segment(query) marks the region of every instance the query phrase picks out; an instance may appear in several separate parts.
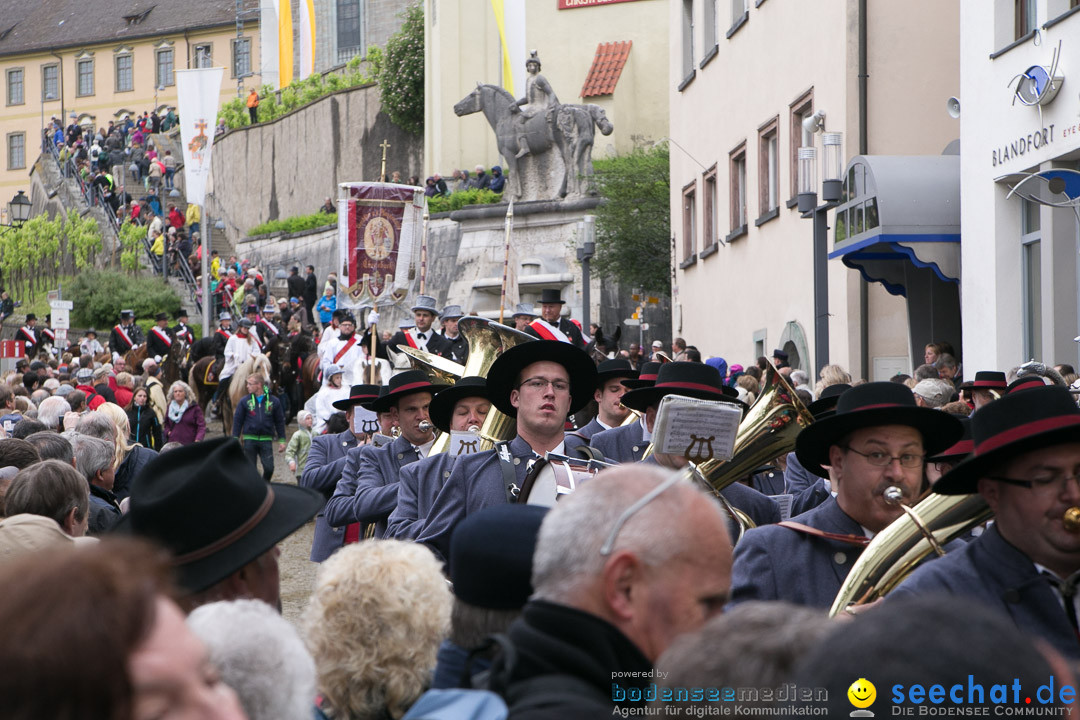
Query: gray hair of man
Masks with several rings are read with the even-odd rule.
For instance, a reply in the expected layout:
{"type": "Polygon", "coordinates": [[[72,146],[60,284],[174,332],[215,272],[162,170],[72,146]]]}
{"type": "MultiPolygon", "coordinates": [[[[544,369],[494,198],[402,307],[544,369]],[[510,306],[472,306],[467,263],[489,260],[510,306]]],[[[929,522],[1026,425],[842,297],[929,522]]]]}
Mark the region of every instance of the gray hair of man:
{"type": "Polygon", "coordinates": [[[66,412],[71,411],[71,406],[63,397],[53,396],[42,401],[38,408],[38,415],[37,419],[44,424],[51,430],[55,431],[59,428],[60,420],[66,412]]]}
{"type": "Polygon", "coordinates": [[[671,472],[634,463],[603,471],[579,489],[559,502],[542,523],[534,556],[532,579],[534,598],[563,603],[570,601],[589,583],[600,577],[608,557],[616,551],[633,551],[647,566],[660,566],[679,555],[692,552],[691,541],[677,520],[692,503],[710,503],[723,513],[716,500],[685,481],[678,481],[624,520],[623,515],[642,498],[671,479],[671,472]],[[617,530],[617,536],[608,553],[601,553],[620,520],[624,522],[617,530]]]}
{"type": "Polygon", "coordinates": [[[248,718],[252,720],[293,720],[311,715],[311,702],[316,694],[316,676],[315,663],[294,626],[266,603],[256,600],[246,599],[211,603],[197,608],[187,618],[188,627],[207,644],[211,660],[221,673],[223,681],[236,692],[248,718]]]}
{"type": "Polygon", "coordinates": [[[115,444],[116,429],[114,424],[111,419],[104,415],[96,412],[90,412],[81,417],[76,429],[78,433],[101,439],[115,444]]]}
{"type": "Polygon", "coordinates": [[[809,376],[804,370],[796,369],[791,372],[790,377],[791,383],[795,386],[801,386],[808,385],[809,381],[809,376]]]}
{"type": "Polygon", "coordinates": [[[47,431],[42,431],[29,435],[25,439],[36,448],[42,460],[54,459],[73,465],[74,453],[70,442],[62,435],[47,431]]]}
{"type": "MultiPolygon", "coordinates": [[[[755,601],[743,603],[708,621],[700,630],[682,635],[658,659],[656,667],[664,671],[662,686],[673,688],[708,687],[731,687],[735,688],[778,687],[791,681],[796,666],[836,624],[820,610],[802,607],[788,603],[755,601]]],[[[704,700],[701,705],[712,704],[704,700]]]]}
{"type": "Polygon", "coordinates": [[[21,470],[11,482],[6,494],[4,511],[9,516],[20,514],[33,514],[51,518],[67,532],[72,531],[74,526],[85,519],[89,510],[89,485],[70,465],[57,460],[45,460],[21,470]]]}
{"type": "Polygon", "coordinates": [[[76,431],[69,431],[62,434],[71,443],[75,456],[76,470],[89,481],[93,480],[100,471],[113,466],[114,458],[114,446],[111,442],[76,431]]]}

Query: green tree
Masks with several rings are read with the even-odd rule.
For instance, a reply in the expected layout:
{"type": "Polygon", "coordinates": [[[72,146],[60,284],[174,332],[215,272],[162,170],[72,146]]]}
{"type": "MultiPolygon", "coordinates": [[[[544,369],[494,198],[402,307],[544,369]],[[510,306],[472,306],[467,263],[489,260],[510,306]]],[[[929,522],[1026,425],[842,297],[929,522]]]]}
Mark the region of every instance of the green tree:
{"type": "Polygon", "coordinates": [[[424,119],[424,18],[422,5],[418,3],[406,9],[402,28],[388,40],[378,78],[380,88],[382,107],[393,123],[407,132],[417,135],[423,135],[424,119]]]}
{"type": "Polygon", "coordinates": [[[666,143],[649,149],[636,149],[629,154],[594,161],[595,179],[599,193],[605,201],[596,211],[597,219],[596,254],[592,266],[602,277],[609,278],[629,287],[639,287],[657,294],[670,293],[670,186],[669,151],[666,143]]]}

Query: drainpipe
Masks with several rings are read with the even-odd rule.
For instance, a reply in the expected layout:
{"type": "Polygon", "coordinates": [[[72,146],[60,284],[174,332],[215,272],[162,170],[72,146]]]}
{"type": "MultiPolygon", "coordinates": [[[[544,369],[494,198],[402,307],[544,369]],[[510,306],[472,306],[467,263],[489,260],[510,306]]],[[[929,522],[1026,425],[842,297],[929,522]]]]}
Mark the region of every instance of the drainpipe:
{"type": "Polygon", "coordinates": [[[62,127],[66,127],[64,124],[67,120],[64,100],[63,59],[61,55],[53,51],[51,55],[58,59],[59,76],[58,80],[59,92],[59,98],[61,102],[61,108],[60,119],[62,127]]]}
{"type": "MultiPolygon", "coordinates": [[[[868,153],[868,99],[867,94],[868,72],[867,45],[867,0],[859,0],[858,39],[858,90],[859,154],[864,155],[868,153]]],[[[868,298],[868,283],[860,272],[859,298],[860,308],[860,339],[861,377],[870,380],[868,298]]]]}
{"type": "Polygon", "coordinates": [[[184,37],[186,60],[186,69],[192,69],[191,60],[191,48],[189,40],[189,33],[188,29],[184,29],[184,37]]]}

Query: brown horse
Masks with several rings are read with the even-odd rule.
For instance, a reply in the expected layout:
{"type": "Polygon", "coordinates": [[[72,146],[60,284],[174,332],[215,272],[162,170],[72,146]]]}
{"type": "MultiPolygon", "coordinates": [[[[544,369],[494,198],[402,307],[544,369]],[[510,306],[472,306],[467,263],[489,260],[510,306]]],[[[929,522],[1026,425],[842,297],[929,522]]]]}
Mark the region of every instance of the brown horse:
{"type": "Polygon", "coordinates": [[[196,394],[197,402],[205,414],[208,406],[219,383],[215,376],[209,381],[207,380],[208,372],[217,359],[211,355],[200,359],[194,364],[189,372],[188,382],[196,394]]]}

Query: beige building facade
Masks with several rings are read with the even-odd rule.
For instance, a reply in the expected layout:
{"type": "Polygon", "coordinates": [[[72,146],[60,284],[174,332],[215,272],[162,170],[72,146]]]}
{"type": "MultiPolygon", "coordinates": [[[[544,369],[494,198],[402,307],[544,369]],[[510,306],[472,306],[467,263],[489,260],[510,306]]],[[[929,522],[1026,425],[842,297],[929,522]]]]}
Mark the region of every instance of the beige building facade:
{"type": "MultiPolygon", "coordinates": [[[[624,152],[654,142],[668,135],[668,2],[664,0],[638,0],[602,3],[573,0],[551,0],[543,1],[505,0],[507,45],[511,55],[515,98],[523,95],[526,56],[535,49],[542,61],[542,72],[562,103],[594,103],[603,107],[615,130],[611,136],[598,135],[593,149],[594,158],[624,152]],[[589,73],[600,44],[631,43],[624,57],[613,58],[623,64],[612,91],[581,97],[587,85],[594,91],[605,84],[589,73]]],[[[462,0],[425,0],[425,176],[437,172],[449,177],[453,169],[502,164],[493,132],[481,113],[458,118],[452,107],[480,83],[503,85],[502,44],[491,3],[462,0]]]]}
{"type": "MultiPolygon", "coordinates": [[[[959,93],[959,1],[928,0],[894,3],[859,0],[813,4],[754,0],[673,0],[668,4],[670,37],[669,81],[674,333],[700,348],[704,358],[719,356],[744,365],[781,347],[790,353],[793,363],[814,376],[814,325],[813,223],[796,210],[797,149],[804,144],[803,120],[822,110],[825,131],[842,133],[842,165],[857,155],[939,155],[959,134],[959,124],[946,113],[946,98],[959,93]],[[860,81],[860,49],[865,56],[865,88],[860,81]]],[[[850,370],[855,378],[883,379],[921,363],[922,347],[910,347],[905,301],[836,260],[828,261],[829,360],[850,370]]],[[[833,249],[835,213],[830,213],[828,247],[833,249]]],[[[822,135],[812,135],[818,153],[820,178],[822,135]]]]}
{"type": "Polygon", "coordinates": [[[29,170],[40,153],[43,123],[55,116],[68,125],[74,113],[82,126],[105,127],[111,119],[177,104],[175,70],[187,68],[218,66],[225,68],[221,91],[222,104],[236,97],[238,91],[258,86],[258,26],[256,15],[247,17],[238,36],[235,0],[177,0],[167,5],[147,6],[140,14],[130,15],[108,0],[61,1],[22,3],[7,14],[0,30],[0,72],[4,85],[4,100],[0,114],[0,134],[4,139],[0,169],[0,198],[4,203],[19,190],[30,192],[29,170]]]}

